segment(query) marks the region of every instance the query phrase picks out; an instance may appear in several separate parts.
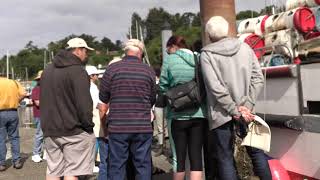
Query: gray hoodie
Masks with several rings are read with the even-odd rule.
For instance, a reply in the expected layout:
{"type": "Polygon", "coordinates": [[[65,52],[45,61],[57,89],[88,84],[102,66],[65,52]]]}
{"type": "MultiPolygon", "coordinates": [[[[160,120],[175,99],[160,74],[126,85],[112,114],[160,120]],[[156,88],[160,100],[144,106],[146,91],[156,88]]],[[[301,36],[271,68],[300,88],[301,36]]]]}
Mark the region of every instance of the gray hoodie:
{"type": "Polygon", "coordinates": [[[209,44],[202,49],[201,58],[201,65],[204,81],[206,86],[208,110],[209,129],[214,129],[232,120],[232,116],[240,115],[237,107],[241,105],[245,106],[252,110],[253,110],[257,96],[263,86],[264,79],[260,67],[259,63],[252,49],[246,44],[241,42],[237,39],[233,38],[225,38],[217,42],[209,44]]]}

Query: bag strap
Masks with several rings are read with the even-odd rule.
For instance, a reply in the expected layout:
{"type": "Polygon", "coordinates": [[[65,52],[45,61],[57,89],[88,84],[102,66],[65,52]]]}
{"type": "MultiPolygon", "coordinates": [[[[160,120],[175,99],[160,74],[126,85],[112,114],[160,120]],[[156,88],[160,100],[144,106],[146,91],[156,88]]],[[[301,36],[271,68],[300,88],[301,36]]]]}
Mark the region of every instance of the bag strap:
{"type": "Polygon", "coordinates": [[[195,74],[195,78],[194,76],[196,82],[198,83],[198,78],[197,78],[199,74],[199,58],[197,54],[193,53],[194,57],[195,67],[195,72],[194,70],[195,74]]]}

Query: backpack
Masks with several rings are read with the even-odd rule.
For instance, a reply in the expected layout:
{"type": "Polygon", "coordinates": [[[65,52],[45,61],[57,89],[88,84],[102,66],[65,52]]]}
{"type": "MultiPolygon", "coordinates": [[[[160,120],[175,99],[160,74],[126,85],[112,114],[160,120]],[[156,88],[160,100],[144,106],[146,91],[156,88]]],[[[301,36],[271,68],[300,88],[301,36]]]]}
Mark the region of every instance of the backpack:
{"type": "MultiPolygon", "coordinates": [[[[203,103],[203,100],[205,96],[205,89],[201,72],[201,69],[198,56],[194,53],[195,69],[195,74],[193,79],[192,80],[182,84],[179,84],[171,88],[166,92],[167,102],[173,111],[178,112],[188,109],[192,109],[197,108],[203,103]]],[[[182,56],[180,56],[184,61],[188,63],[182,56]]]]}

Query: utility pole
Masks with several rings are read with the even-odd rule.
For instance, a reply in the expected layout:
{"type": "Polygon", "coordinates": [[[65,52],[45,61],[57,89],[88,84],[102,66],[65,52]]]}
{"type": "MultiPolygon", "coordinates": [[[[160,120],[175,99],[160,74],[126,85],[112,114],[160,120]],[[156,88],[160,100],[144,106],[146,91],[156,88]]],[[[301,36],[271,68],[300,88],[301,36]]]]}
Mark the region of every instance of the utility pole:
{"type": "Polygon", "coordinates": [[[54,57],[54,53],[55,52],[51,51],[51,63],[54,57]]]}
{"type": "Polygon", "coordinates": [[[7,50],[6,62],[7,68],[6,67],[7,71],[6,69],[7,77],[8,79],[9,77],[9,51],[7,50]]]}
{"type": "Polygon", "coordinates": [[[14,68],[12,66],[11,69],[12,76],[11,76],[13,80],[15,79],[14,72],[14,68]]]}

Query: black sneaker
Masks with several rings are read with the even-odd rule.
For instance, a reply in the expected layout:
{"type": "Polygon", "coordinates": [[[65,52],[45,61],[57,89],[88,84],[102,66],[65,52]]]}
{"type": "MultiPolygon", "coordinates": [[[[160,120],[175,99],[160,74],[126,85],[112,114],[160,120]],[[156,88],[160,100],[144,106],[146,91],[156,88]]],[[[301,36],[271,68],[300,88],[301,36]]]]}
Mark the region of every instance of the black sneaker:
{"type": "Polygon", "coordinates": [[[6,170],[6,166],[4,165],[0,165],[0,171],[5,171],[6,170]]]}
{"type": "Polygon", "coordinates": [[[21,160],[17,160],[13,165],[14,168],[17,169],[21,169],[23,166],[23,162],[21,160]]]}

